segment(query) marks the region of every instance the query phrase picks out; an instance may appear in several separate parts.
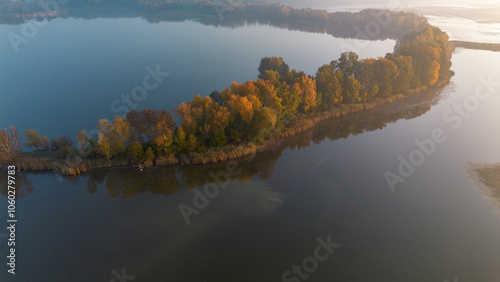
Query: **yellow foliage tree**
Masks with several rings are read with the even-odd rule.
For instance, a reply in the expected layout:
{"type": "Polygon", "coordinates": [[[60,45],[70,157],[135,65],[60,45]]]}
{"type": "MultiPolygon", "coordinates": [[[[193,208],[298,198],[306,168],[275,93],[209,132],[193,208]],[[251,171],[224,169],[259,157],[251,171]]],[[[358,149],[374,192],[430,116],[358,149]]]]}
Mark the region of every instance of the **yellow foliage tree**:
{"type": "Polygon", "coordinates": [[[50,142],[47,136],[43,135],[41,136],[36,130],[28,129],[24,131],[25,140],[26,139],[28,141],[23,144],[23,145],[27,147],[35,147],[37,151],[38,150],[48,150],[50,146],[50,142]]]}
{"type": "Polygon", "coordinates": [[[116,116],[111,124],[105,119],[99,120],[99,124],[97,128],[99,131],[99,151],[108,159],[116,156],[123,155],[125,152],[127,147],[130,142],[131,133],[131,129],[130,124],[119,116],[116,116]]]}
{"type": "Polygon", "coordinates": [[[309,75],[304,75],[299,78],[298,81],[301,91],[300,96],[301,94],[301,101],[299,105],[300,110],[305,113],[310,112],[314,110],[316,106],[316,96],[317,94],[316,89],[316,85],[315,80],[308,76],[309,75]]]}

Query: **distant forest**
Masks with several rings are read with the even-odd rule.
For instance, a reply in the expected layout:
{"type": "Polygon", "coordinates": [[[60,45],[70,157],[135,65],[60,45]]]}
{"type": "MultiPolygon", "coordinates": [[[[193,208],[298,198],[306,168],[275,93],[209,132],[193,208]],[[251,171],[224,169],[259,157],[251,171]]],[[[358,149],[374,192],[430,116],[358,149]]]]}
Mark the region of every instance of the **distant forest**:
{"type": "MultiPolygon", "coordinates": [[[[31,17],[11,18],[13,14],[24,14],[34,16],[30,13],[42,13],[57,10],[58,16],[90,19],[101,17],[132,17],[141,16],[150,22],[171,21],[181,21],[195,18],[204,24],[230,26],[242,25],[247,21],[256,21],[267,22],[276,26],[286,26],[291,29],[297,29],[312,32],[324,32],[339,37],[348,37],[353,38],[359,35],[354,27],[364,28],[369,21],[390,19],[379,34],[369,40],[389,38],[398,39],[413,29],[422,28],[426,23],[425,19],[413,13],[401,12],[392,12],[376,10],[365,10],[359,13],[341,12],[329,13],[325,10],[301,9],[295,9],[282,4],[265,5],[266,0],[250,0],[239,2],[216,0],[185,0],[181,1],[169,0],[105,0],[68,1],[64,4],[58,4],[56,10],[53,6],[43,8],[39,1],[26,1],[14,2],[10,0],[0,0],[0,21],[9,24],[22,24],[31,17]],[[374,18],[374,11],[377,11],[378,18],[374,18]]],[[[51,17],[35,17],[40,20],[51,17]]]]}

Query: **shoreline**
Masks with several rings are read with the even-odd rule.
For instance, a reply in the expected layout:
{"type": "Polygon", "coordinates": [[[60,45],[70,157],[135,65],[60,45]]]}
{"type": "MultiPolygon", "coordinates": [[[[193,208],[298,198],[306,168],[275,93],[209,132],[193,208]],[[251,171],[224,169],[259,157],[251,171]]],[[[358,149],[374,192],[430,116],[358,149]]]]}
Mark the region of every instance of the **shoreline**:
{"type": "Polygon", "coordinates": [[[480,50],[487,51],[500,52],[500,43],[486,43],[474,42],[464,41],[450,40],[449,42],[453,44],[456,47],[458,47],[473,50],[480,50]]]}
{"type": "Polygon", "coordinates": [[[488,202],[493,208],[493,213],[500,217],[500,163],[471,162],[465,163],[465,169],[467,174],[473,182],[473,188],[476,192],[480,194],[482,198],[488,202]]]}
{"type": "MultiPolygon", "coordinates": [[[[259,75],[257,82],[250,80],[242,84],[234,83],[221,92],[215,91],[206,97],[194,96],[194,100],[179,105],[174,111],[182,120],[181,125],[176,126],[173,118],[167,110],[160,111],[149,109],[133,113],[125,118],[116,116],[114,121],[98,120],[99,139],[88,137],[85,130],[78,132],[77,139],[83,150],[77,149],[70,138],[62,136],[52,140],[52,146],[46,136],[42,136],[35,130],[24,130],[27,141],[23,146],[37,148],[35,152],[21,152],[17,150],[6,155],[11,164],[24,171],[54,171],[66,176],[78,175],[99,168],[127,167],[140,169],[176,165],[203,165],[231,160],[269,150],[288,138],[306,131],[325,120],[332,120],[352,114],[374,109],[423,92],[429,89],[436,89],[449,83],[454,73],[450,70],[453,45],[449,43],[447,35],[438,28],[432,26],[424,19],[412,13],[396,14],[402,16],[398,25],[408,25],[411,32],[404,35],[395,46],[394,52],[378,59],[360,60],[356,52],[343,52],[340,59],[321,67],[316,74],[320,78],[290,69],[281,57],[264,57],[258,69],[259,75]],[[418,59],[425,54],[425,50],[433,52],[429,60],[418,59]],[[155,120],[160,123],[151,125],[145,125],[155,120]],[[350,68],[344,61],[353,63],[350,68]],[[354,64],[358,71],[355,76],[354,64]],[[149,136],[147,130],[154,131],[149,136]],[[146,135],[146,144],[142,135],[146,135]],[[281,104],[282,98],[287,103],[281,104]]],[[[283,18],[303,18],[333,24],[337,21],[344,20],[355,27],[370,20],[369,10],[348,16],[324,11],[296,10],[284,5],[273,6],[243,7],[241,13],[263,9],[265,15],[274,14],[272,7],[286,10],[283,18]]],[[[14,141],[20,138],[15,128],[11,126],[12,138],[6,129],[0,133],[14,141]]],[[[381,11],[389,16],[394,13],[390,11],[381,11]]]]}
{"type": "Polygon", "coordinates": [[[353,114],[362,112],[382,110],[384,106],[389,107],[399,101],[411,100],[423,92],[428,91],[435,91],[448,84],[409,91],[406,95],[398,94],[378,101],[365,103],[345,105],[338,106],[331,110],[317,113],[313,116],[300,119],[300,126],[296,128],[289,128],[282,132],[273,132],[272,137],[263,142],[264,144],[256,145],[252,143],[237,145],[230,145],[215,149],[212,148],[206,151],[197,153],[193,153],[177,156],[173,154],[155,159],[154,162],[138,165],[130,164],[127,160],[123,159],[108,160],[104,159],[85,159],[79,156],[75,156],[67,158],[62,158],[57,156],[52,152],[32,151],[34,152],[21,152],[20,156],[12,163],[18,170],[29,172],[55,172],[59,173],[63,176],[78,176],[93,170],[118,168],[139,170],[146,169],[177,165],[205,165],[233,160],[255,154],[270,151],[292,137],[296,136],[313,128],[324,122],[330,121],[353,114]]]}

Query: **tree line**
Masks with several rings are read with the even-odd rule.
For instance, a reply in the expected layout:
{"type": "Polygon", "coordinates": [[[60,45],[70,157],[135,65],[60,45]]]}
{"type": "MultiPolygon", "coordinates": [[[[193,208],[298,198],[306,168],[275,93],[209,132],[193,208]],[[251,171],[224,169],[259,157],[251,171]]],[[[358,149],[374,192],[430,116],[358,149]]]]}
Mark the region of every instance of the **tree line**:
{"type": "MultiPolygon", "coordinates": [[[[180,119],[180,124],[176,127],[172,114],[166,110],[145,109],[140,111],[132,110],[124,117],[116,116],[113,121],[99,120],[97,127],[99,134],[98,138],[89,137],[85,131],[79,132],[76,139],[79,145],[78,150],[69,137],[58,137],[52,140],[34,130],[29,129],[24,132],[25,147],[32,147],[41,151],[51,150],[62,158],[78,156],[86,159],[119,161],[147,166],[158,164],[160,160],[177,159],[209,150],[215,154],[223,152],[223,148],[230,146],[260,145],[267,141],[283,136],[283,132],[298,127],[303,120],[316,117],[328,112],[334,112],[346,106],[370,103],[448,83],[453,73],[450,69],[451,50],[448,46],[448,36],[438,28],[428,25],[421,30],[411,32],[398,41],[393,53],[388,53],[385,57],[361,59],[353,52],[343,52],[338,59],[319,67],[314,76],[291,68],[280,57],[267,57],[262,59],[258,68],[258,78],[244,83],[233,83],[223,91],[215,91],[206,97],[194,96],[193,100],[175,107],[174,112],[180,119]]],[[[0,163],[6,163],[16,158],[20,150],[20,138],[15,128],[0,130],[0,163]]]]}
{"type": "MultiPolygon", "coordinates": [[[[355,135],[384,128],[388,124],[393,123],[401,119],[412,119],[420,116],[429,111],[434,100],[433,96],[419,97],[419,107],[407,107],[407,101],[392,108],[368,114],[363,114],[364,118],[359,119],[355,114],[342,119],[333,119],[324,124],[302,134],[285,140],[279,146],[259,157],[248,156],[247,160],[253,159],[251,163],[247,161],[241,161],[241,174],[232,176],[231,181],[247,182],[257,175],[265,180],[273,174],[275,166],[283,151],[289,148],[294,149],[308,148],[311,144],[318,144],[326,140],[333,141],[355,135]]],[[[162,173],[152,170],[148,170],[140,172],[117,170],[99,170],[89,174],[86,185],[89,193],[93,194],[97,192],[99,184],[104,184],[109,195],[114,198],[132,198],[141,193],[150,193],[168,196],[174,194],[182,189],[188,190],[208,184],[213,180],[210,175],[210,171],[221,171],[227,168],[225,162],[208,166],[179,166],[162,169],[162,173]]],[[[22,198],[32,192],[33,188],[31,176],[24,172],[18,172],[16,186],[17,192],[15,197],[22,198]]],[[[0,194],[7,196],[8,192],[7,181],[7,174],[0,174],[0,194]]],[[[76,178],[68,177],[69,181],[76,185],[76,178]]]]}

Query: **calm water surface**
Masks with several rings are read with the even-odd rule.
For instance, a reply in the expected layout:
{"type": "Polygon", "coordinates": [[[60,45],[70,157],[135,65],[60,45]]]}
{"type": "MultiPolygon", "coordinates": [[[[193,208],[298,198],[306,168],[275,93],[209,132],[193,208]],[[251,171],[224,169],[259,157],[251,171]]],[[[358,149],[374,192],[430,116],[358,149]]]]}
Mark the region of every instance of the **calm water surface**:
{"type": "MultiPolygon", "coordinates": [[[[500,53],[457,49],[453,57],[453,69],[456,74],[449,86],[382,109],[324,123],[275,147],[273,151],[259,154],[253,159],[238,159],[239,174],[230,179],[220,193],[186,223],[178,209],[181,203],[192,206],[196,191],[210,181],[210,172],[219,173],[226,170],[226,164],[159,168],[141,172],[127,169],[99,170],[77,178],[59,180],[55,174],[19,174],[25,181],[20,192],[25,193],[17,205],[17,273],[15,277],[0,272],[0,281],[111,281],[113,268],[136,277],[133,281],[281,281],[283,273],[314,255],[319,237],[341,245],[309,275],[307,281],[449,281],[500,281],[500,218],[492,213],[492,208],[473,188],[463,166],[468,161],[499,162],[500,87],[454,130],[442,115],[474,93],[481,75],[500,82],[500,53]],[[406,159],[417,147],[413,141],[429,138],[435,128],[441,128],[448,138],[392,193],[384,177],[386,171],[397,171],[399,154],[406,159]]],[[[283,56],[291,66],[313,73],[318,66],[338,57],[340,40],[326,35],[287,31],[265,26],[250,26],[236,30],[203,26],[193,22],[149,24],[139,19],[114,20],[54,20],[15,56],[4,49],[1,59],[0,118],[2,128],[11,123],[23,129],[32,127],[51,135],[72,133],[79,129],[93,126],[96,119],[110,114],[109,106],[115,98],[141,82],[145,66],[159,64],[171,74],[140,107],[173,107],[196,93],[205,93],[227,86],[231,80],[242,81],[255,78],[259,58],[271,55],[283,56]]],[[[376,42],[361,55],[375,57],[391,51],[393,42],[376,42]]],[[[0,209],[6,211],[6,201],[0,201],[0,209]]],[[[19,27],[1,26],[2,32],[19,27]]]]}
{"type": "MultiPolygon", "coordinates": [[[[116,99],[120,100],[113,108],[132,107],[120,99],[122,94],[129,95],[134,87],[143,85],[143,79],[148,73],[145,67],[151,67],[170,74],[156,88],[148,92],[145,99],[139,102],[132,100],[138,110],[145,108],[172,109],[181,103],[190,100],[195,94],[208,95],[214,90],[222,90],[234,81],[241,83],[257,77],[257,69],[262,58],[268,56],[282,56],[290,66],[313,75],[320,66],[338,58],[345,43],[356,47],[354,40],[339,39],[325,34],[315,34],[297,31],[290,31],[266,25],[251,25],[235,29],[202,25],[194,21],[151,24],[140,18],[87,20],[75,19],[56,19],[47,24],[26,44],[20,45],[18,54],[13,51],[6,36],[0,36],[1,55],[0,60],[0,129],[14,124],[21,132],[27,129],[35,129],[51,138],[66,134],[75,139],[77,131],[95,129],[98,119],[105,118],[112,119],[116,114],[123,115],[123,110],[113,111],[111,106],[116,99]]],[[[395,42],[391,40],[371,42],[359,55],[364,58],[382,56],[392,51],[395,42]]],[[[12,26],[0,25],[0,34],[22,34],[22,26],[12,26]]]]}

